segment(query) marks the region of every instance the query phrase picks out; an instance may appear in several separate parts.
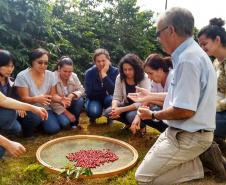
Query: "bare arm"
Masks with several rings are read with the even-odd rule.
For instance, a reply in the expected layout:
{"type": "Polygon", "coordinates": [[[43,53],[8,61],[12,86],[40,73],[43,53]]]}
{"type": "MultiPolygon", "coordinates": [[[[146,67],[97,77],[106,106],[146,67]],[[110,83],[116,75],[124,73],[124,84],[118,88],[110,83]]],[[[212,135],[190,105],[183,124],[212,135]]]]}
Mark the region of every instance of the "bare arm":
{"type": "Polygon", "coordinates": [[[48,119],[48,115],[47,111],[43,108],[38,107],[25,103],[21,102],[5,96],[0,92],[0,106],[5,108],[17,110],[31,111],[36,114],[39,114],[43,120],[46,119],[48,119]]]}

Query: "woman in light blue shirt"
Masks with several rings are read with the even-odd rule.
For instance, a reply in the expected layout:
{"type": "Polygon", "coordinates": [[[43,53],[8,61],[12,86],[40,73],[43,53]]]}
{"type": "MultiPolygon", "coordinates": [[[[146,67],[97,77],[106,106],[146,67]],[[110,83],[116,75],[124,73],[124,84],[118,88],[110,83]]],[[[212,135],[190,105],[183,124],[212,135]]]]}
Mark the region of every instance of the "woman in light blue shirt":
{"type": "Polygon", "coordinates": [[[48,70],[46,70],[50,60],[50,56],[49,52],[41,48],[37,48],[29,53],[29,60],[31,64],[31,67],[26,69],[18,74],[14,84],[17,88],[18,93],[22,101],[30,104],[45,108],[47,111],[49,116],[48,119],[43,121],[40,116],[28,111],[22,123],[22,127],[24,136],[28,138],[33,137],[33,133],[34,127],[41,125],[45,133],[50,134],[55,134],[59,132],[61,127],[59,122],[56,117],[56,116],[52,111],[49,105],[51,101],[61,103],[66,106],[68,100],[64,97],[59,97],[56,93],[55,86],[57,82],[52,72],[48,70]]]}

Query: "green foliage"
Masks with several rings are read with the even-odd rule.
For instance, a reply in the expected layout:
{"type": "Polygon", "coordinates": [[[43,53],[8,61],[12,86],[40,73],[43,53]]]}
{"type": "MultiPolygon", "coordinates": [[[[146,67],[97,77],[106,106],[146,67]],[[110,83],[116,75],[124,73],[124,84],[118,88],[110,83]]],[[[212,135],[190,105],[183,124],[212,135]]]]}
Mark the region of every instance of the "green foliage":
{"type": "Polygon", "coordinates": [[[35,163],[30,165],[22,171],[24,172],[24,173],[28,171],[35,171],[40,172],[44,167],[44,166],[37,164],[39,163],[35,163]]]}
{"type": "Polygon", "coordinates": [[[15,75],[29,66],[28,58],[28,54],[33,48],[42,47],[48,50],[51,55],[51,61],[49,69],[51,70],[57,61],[63,54],[71,57],[75,64],[75,71],[78,75],[82,82],[86,70],[93,65],[92,60],[92,54],[94,50],[100,47],[105,48],[109,51],[113,65],[117,66],[120,59],[127,53],[134,53],[144,60],[150,53],[157,52],[162,52],[160,45],[156,40],[153,13],[151,10],[141,12],[136,0],[70,0],[57,0],[53,1],[47,0],[0,0],[0,48],[8,50],[15,55],[17,61],[15,75]],[[99,10],[101,5],[102,11],[99,10]]]}
{"type": "Polygon", "coordinates": [[[66,173],[67,179],[70,179],[71,175],[72,176],[77,179],[80,175],[88,176],[86,177],[92,176],[92,172],[90,168],[80,167],[76,167],[73,165],[68,164],[58,175],[65,175],[66,173]]]}

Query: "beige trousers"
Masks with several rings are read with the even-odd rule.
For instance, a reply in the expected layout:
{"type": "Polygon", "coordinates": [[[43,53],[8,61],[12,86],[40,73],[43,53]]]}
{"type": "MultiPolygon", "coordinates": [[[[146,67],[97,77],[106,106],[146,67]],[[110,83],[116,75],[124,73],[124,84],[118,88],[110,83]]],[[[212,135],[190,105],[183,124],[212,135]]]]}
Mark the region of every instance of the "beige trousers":
{"type": "Polygon", "coordinates": [[[145,157],[143,161],[136,171],[135,176],[139,184],[157,184],[161,185],[166,184],[171,184],[175,183],[188,181],[204,177],[204,173],[202,164],[199,158],[199,155],[209,148],[212,142],[213,138],[213,132],[206,132],[202,133],[198,132],[188,132],[170,127],[163,133],[162,133],[156,142],[148,152],[145,157]]]}

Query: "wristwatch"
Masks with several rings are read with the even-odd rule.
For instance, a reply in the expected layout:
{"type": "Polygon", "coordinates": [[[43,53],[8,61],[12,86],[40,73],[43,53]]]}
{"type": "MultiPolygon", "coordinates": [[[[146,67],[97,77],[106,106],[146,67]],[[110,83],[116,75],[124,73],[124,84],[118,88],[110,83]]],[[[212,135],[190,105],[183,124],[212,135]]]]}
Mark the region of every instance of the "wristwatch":
{"type": "Polygon", "coordinates": [[[156,111],[153,111],[152,114],[152,119],[154,122],[158,122],[161,121],[157,119],[154,115],[156,111]]]}

